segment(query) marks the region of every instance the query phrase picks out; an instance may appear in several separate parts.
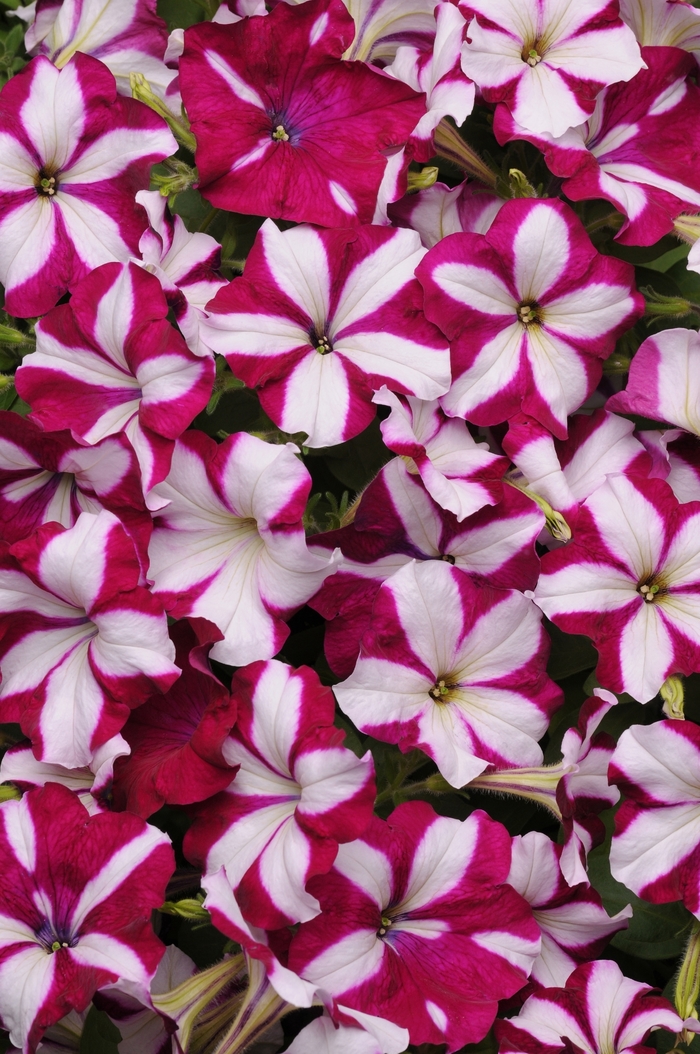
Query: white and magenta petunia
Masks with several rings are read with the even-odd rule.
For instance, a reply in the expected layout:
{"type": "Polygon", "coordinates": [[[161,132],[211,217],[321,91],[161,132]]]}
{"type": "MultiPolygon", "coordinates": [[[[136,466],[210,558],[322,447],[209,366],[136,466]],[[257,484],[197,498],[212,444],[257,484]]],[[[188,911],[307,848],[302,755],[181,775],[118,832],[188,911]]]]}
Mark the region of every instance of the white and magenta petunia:
{"type": "Polygon", "coordinates": [[[501,588],[534,589],[539,573],[539,562],[534,545],[544,523],[544,517],[534,502],[514,487],[506,487],[498,506],[488,506],[459,523],[453,515],[445,512],[431,499],[419,477],[409,472],[402,458],[397,458],[384,467],[360,498],[352,524],[341,529],[314,536],[310,541],[311,550],[340,548],[343,556],[336,573],[327,579],[309,604],[326,618],[324,648],[330,667],[341,679],[350,675],[357,659],[363,634],[368,627],[374,601],[383,581],[412,560],[442,560],[473,576],[477,580],[501,588]]]}
{"type": "Polygon", "coordinates": [[[417,275],[426,292],[426,317],[438,324],[451,341],[453,384],[440,402],[447,413],[485,426],[502,422],[521,411],[536,419],[561,439],[566,437],[566,417],[582,404],[601,378],[603,360],[613,351],[617,339],[643,312],[643,298],[635,291],[632,265],[596,252],[580,220],[566,204],[555,200],[518,199],[505,203],[485,235],[457,233],[438,242],[418,265],[417,275]]]}
{"type": "Polygon", "coordinates": [[[353,40],[354,24],[341,0],[310,0],[297,8],[280,2],[265,19],[249,18],[227,26],[204,22],[185,31],[185,48],[179,66],[182,95],[197,143],[196,159],[202,193],[218,208],[339,228],[372,222],[389,155],[404,146],[426,109],[423,95],[361,62],[350,64],[340,57],[353,40]]]}
{"type": "Polygon", "coordinates": [[[46,56],[61,70],[77,52],[93,56],[105,64],[116,78],[119,94],[131,96],[129,72],[141,72],[161,96],[177,73],[165,65],[164,58],[167,42],[167,26],[157,14],[155,0],[121,0],[116,4],[108,0],[38,0],[34,19],[25,36],[25,46],[30,54],[46,56]]]}
{"type": "Polygon", "coordinates": [[[695,330],[679,328],[665,330],[646,339],[633,357],[626,390],[613,396],[607,401],[610,408],[622,413],[636,414],[677,426],[700,437],[700,336],[695,330]]]}
{"type": "Polygon", "coordinates": [[[191,429],[176,444],[169,477],[154,490],[155,497],[168,505],[157,517],[150,547],[150,573],[155,582],[154,590],[174,618],[194,616],[211,620],[225,636],[212,647],[211,658],[236,666],[273,657],[279,650],[290,632],[283,621],[317,592],[325,578],[334,571],[336,557],[315,555],[307,549],[302,519],[312,480],[292,445],[273,445],[246,433],[235,433],[219,444],[202,433],[191,429]]]}
{"type": "Polygon", "coordinates": [[[555,175],[563,178],[562,189],[570,200],[608,199],[626,218],[615,238],[625,245],[650,245],[672,230],[674,218],[684,211],[700,209],[700,180],[694,160],[700,149],[700,89],[688,78],[698,70],[695,61],[676,47],[643,48],[647,69],[641,71],[630,84],[617,84],[603,90],[589,121],[557,138],[543,134],[536,137],[515,122],[505,107],[497,107],[493,128],[499,143],[525,138],[543,150],[548,167],[555,175]]]}
{"type": "Polygon", "coordinates": [[[343,0],[354,21],[356,29],[354,38],[343,55],[345,59],[362,61],[384,66],[393,59],[398,48],[403,45],[428,48],[436,31],[434,11],[435,0],[343,0]]]}
{"type": "Polygon", "coordinates": [[[94,268],[112,260],[125,260],[134,255],[148,219],[134,194],[148,187],[151,166],[177,151],[177,144],[163,119],[137,100],[118,97],[113,76],[100,61],[78,53],[59,71],[45,56],[34,59],[3,88],[0,101],[0,280],[5,287],[7,311],[18,316],[42,315],[94,268]]]}
{"type": "Polygon", "coordinates": [[[385,387],[374,395],[374,403],[390,407],[391,413],[380,425],[385,446],[407,460],[411,470],[419,474],[429,494],[440,507],[454,514],[460,522],[484,506],[497,504],[503,496],[502,478],[508,468],[507,460],[491,453],[486,443],[476,443],[463,421],[447,418],[437,402],[428,402],[411,397],[399,398],[385,387]]]}
{"type": "Polygon", "coordinates": [[[487,103],[505,103],[518,123],[531,132],[546,132],[558,136],[583,122],[592,113],[596,97],[605,85],[629,81],[644,65],[633,33],[620,18],[618,4],[609,0],[505,0],[462,0],[460,8],[470,20],[462,53],[462,66],[465,72],[478,85],[487,103]]]}
{"type": "Polygon", "coordinates": [[[549,643],[534,604],[517,591],[475,585],[471,578],[446,562],[410,563],[390,577],[378,592],[355,671],[334,689],[341,708],[360,729],[383,741],[397,743],[404,753],[418,747],[432,757],[445,779],[454,787],[463,787],[490,765],[503,766],[539,765],[543,757],[538,743],[562,697],[560,691],[544,672],[549,643]]]}
{"type": "Polygon", "coordinates": [[[485,234],[505,201],[488,188],[474,181],[466,181],[453,188],[439,182],[430,187],[408,194],[388,207],[388,214],[393,223],[400,227],[408,227],[418,232],[425,247],[431,248],[447,235],[461,232],[485,234]]]}
{"type": "Polygon", "coordinates": [[[145,268],[157,276],[166,294],[166,298],[189,348],[198,355],[211,354],[201,339],[199,331],[201,321],[206,317],[205,306],[227,282],[216,272],[220,264],[221,247],[215,239],[203,232],[189,232],[180,216],[171,214],[163,197],[158,191],[138,191],[135,200],[146,209],[150,225],[140,239],[139,248],[145,268]]]}
{"type": "Polygon", "coordinates": [[[306,445],[326,448],[354,437],[370,423],[375,414],[371,393],[382,385],[422,399],[433,399],[447,391],[450,381],[449,351],[441,331],[422,314],[422,292],[413,272],[425,253],[416,232],[372,226],[324,232],[305,225],[281,233],[270,219],[263,226],[246,262],[245,274],[220,291],[208,307],[210,316],[202,326],[203,339],[215,351],[224,354],[234,374],[251,386],[260,386],[261,405],[279,427],[290,434],[307,433],[306,445]]]}
{"type": "Polygon", "coordinates": [[[146,999],[150,983],[165,949],[151,929],[150,913],[164,901],[165,888],[176,863],[167,835],[128,813],[89,816],[75,794],[58,784],[50,783],[42,789],[29,791],[21,801],[6,802],[0,810],[0,857],[4,874],[13,878],[0,892],[0,1017],[14,1044],[25,1054],[33,1054],[44,1031],[71,1010],[84,1011],[96,990],[118,981],[146,999]]]}
{"type": "Polygon", "coordinates": [[[90,448],[76,441],[69,431],[52,433],[43,431],[31,421],[15,413],[0,411],[0,538],[10,543],[26,538],[43,523],[53,521],[71,528],[82,511],[97,513],[105,507],[121,520],[135,544],[145,567],[152,522],[143,498],[139,465],[134,450],[124,434],[108,436],[90,448]]]}
{"type": "Polygon", "coordinates": [[[116,764],[112,791],[115,804],[145,819],[165,804],[185,805],[205,800],[227,787],[233,776],[233,770],[223,756],[222,746],[236,720],[236,701],[212,672],[208,663],[208,653],[223,634],[204,619],[183,620],[171,627],[170,635],[176,649],[176,663],[183,673],[167,692],[153,695],[133,712],[122,731],[131,752],[116,764]]]}
{"type": "Polygon", "coordinates": [[[616,962],[604,959],[579,966],[569,978],[565,987],[550,988],[537,992],[528,999],[517,1017],[495,1024],[500,1054],[554,1054],[574,1050],[583,1054],[652,1054],[655,1048],[644,1043],[652,1030],[664,1028],[675,1034],[682,1030],[683,1022],[666,998],[653,994],[651,987],[624,977],[616,962]]]}
{"type": "Polygon", "coordinates": [[[223,868],[247,923],[269,930],[313,918],[320,910],[317,900],[305,888],[311,877],[329,871],[340,844],[358,838],[370,823],[376,791],[371,753],[360,759],[343,745],[344,733],[333,726],[334,702],[330,689],[321,685],[316,673],[306,666],[296,670],[276,660],[252,664],[234,675],[232,693],[238,704],[238,724],[221,749],[227,762],[238,769],[227,791],[204,806],[186,837],[185,855],[211,875],[223,868]]]}
{"type": "Polygon", "coordinates": [[[450,1052],[483,1038],[494,1020],[498,1000],[522,988],[539,948],[539,930],[525,901],[506,883],[510,864],[510,840],[504,828],[479,810],[463,821],[437,815],[426,802],[414,802],[400,805],[385,822],[375,818],[361,839],[340,847],[333,871],[310,881],[309,889],[321,902],[322,914],[300,927],[290,946],[289,966],[325,990],[340,1003],[387,1019],[408,1028],[412,1043],[447,1043],[450,1052]]]}
{"type": "Polygon", "coordinates": [[[613,692],[627,692],[643,704],[654,697],[670,674],[700,672],[700,502],[679,503],[666,481],[612,475],[581,505],[574,541],[544,557],[535,599],[549,619],[567,632],[590,635],[600,655],[597,671],[598,681],[613,692]]]}
{"type": "Polygon", "coordinates": [[[107,436],[123,432],[128,437],[140,462],[144,494],[166,477],[176,439],[207,404],[214,379],[214,361],[199,357],[189,350],[182,336],[168,323],[166,297],[157,278],[135,264],[112,263],[96,269],[75,288],[69,304],[57,307],[37,325],[37,351],[26,356],[16,375],[17,389],[32,408],[31,418],[47,429],[68,429],[87,444],[95,444],[107,436]]]}
{"type": "Polygon", "coordinates": [[[633,910],[628,906],[612,917],[608,916],[596,891],[584,885],[570,886],[563,876],[559,864],[562,848],[541,832],[533,831],[513,839],[511,868],[507,882],[529,902],[542,934],[541,950],[530,976],[531,981],[542,987],[563,987],[567,979],[580,963],[598,957],[613,934],[626,927],[633,910]]]}
{"type": "Polygon", "coordinates": [[[645,46],[663,46],[680,48],[689,51],[700,62],[700,13],[691,3],[684,0],[620,0],[620,16],[633,31],[640,45],[645,46]]]}
{"type": "Polygon", "coordinates": [[[616,817],[616,828],[610,853],[611,870],[615,878],[645,900],[660,903],[682,900],[688,909],[700,918],[700,886],[698,864],[700,857],[700,728],[692,721],[665,720],[646,726],[634,725],[622,733],[610,764],[609,777],[621,790],[625,799],[616,817]]]}
{"type": "Polygon", "coordinates": [[[95,751],[120,731],[132,707],[140,705],[154,691],[166,691],[181,673],[173,661],[175,650],[167,635],[167,620],[161,603],[139,584],[141,569],[134,546],[117,518],[105,510],[96,515],[84,512],[69,530],[53,522],[40,527],[31,537],[4,550],[0,575],[0,596],[2,635],[0,643],[0,712],[4,721],[19,721],[39,760],[74,768],[90,765],[95,751]]]}

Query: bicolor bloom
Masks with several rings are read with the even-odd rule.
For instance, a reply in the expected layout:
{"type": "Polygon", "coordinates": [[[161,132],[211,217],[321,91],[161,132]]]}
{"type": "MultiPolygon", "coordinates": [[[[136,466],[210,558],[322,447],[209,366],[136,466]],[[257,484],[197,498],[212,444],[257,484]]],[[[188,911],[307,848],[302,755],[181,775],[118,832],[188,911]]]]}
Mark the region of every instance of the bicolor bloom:
{"type": "Polygon", "coordinates": [[[620,0],[620,17],[633,31],[637,40],[641,46],[663,46],[680,48],[690,52],[696,60],[700,62],[700,13],[691,3],[677,0],[620,0]]]}
{"type": "Polygon", "coordinates": [[[388,64],[394,57],[398,48],[403,45],[422,47],[428,47],[436,31],[434,11],[434,0],[343,0],[355,24],[355,35],[342,57],[346,59],[367,62],[382,66],[388,64]]]}
{"type": "Polygon", "coordinates": [[[425,252],[416,233],[377,226],[328,231],[302,226],[281,233],[270,219],[263,226],[246,261],[245,274],[220,291],[208,307],[210,316],[202,327],[203,338],[214,351],[224,354],[234,374],[251,386],[259,386],[262,406],[278,427],[291,434],[306,433],[309,447],[328,447],[358,435],[373,419],[372,391],[383,385],[422,399],[433,399],[447,391],[450,381],[449,353],[442,332],[422,314],[422,292],[413,272],[425,252]]]}
{"type": "Polygon", "coordinates": [[[129,753],[129,745],[119,733],[95,750],[89,764],[80,768],[70,768],[37,760],[31,747],[20,745],[10,748],[4,755],[0,764],[0,782],[9,782],[24,790],[42,787],[47,783],[59,783],[73,791],[87,810],[92,814],[109,809],[115,760],[129,753]]]}
{"type": "Polygon", "coordinates": [[[265,19],[247,18],[230,26],[203,23],[185,30],[185,49],[179,65],[181,93],[197,140],[196,159],[202,192],[213,205],[235,211],[336,227],[372,223],[389,155],[404,145],[425,111],[424,95],[362,63],[349,64],[340,57],[353,40],[354,24],[341,0],[311,0],[296,8],[280,2],[265,19]]]}
{"type": "Polygon", "coordinates": [[[544,674],[549,642],[534,604],[519,592],[475,585],[469,576],[446,563],[433,561],[406,565],[383,584],[376,597],[369,627],[363,638],[360,656],[352,675],[334,689],[341,708],[361,730],[384,742],[395,742],[405,752],[418,747],[432,757],[445,779],[454,787],[462,787],[490,766],[540,765],[543,756],[538,743],[562,697],[559,688],[544,674]]]}
{"type": "Polygon", "coordinates": [[[337,1024],[329,1014],[325,1013],[303,1028],[287,1049],[288,1054],[404,1054],[408,1040],[408,1031],[403,1029],[404,1035],[398,1037],[398,1043],[387,1042],[384,1036],[378,1036],[359,1026],[355,1027],[350,1024],[337,1024]]]}
{"type": "Polygon", "coordinates": [[[176,444],[169,476],[153,493],[166,506],[157,517],[150,547],[150,573],[155,582],[154,590],[173,617],[203,617],[214,623],[225,636],[212,647],[211,658],[236,666],[276,655],[290,632],[283,621],[317,592],[326,576],[333,573],[336,557],[313,555],[307,549],[302,519],[311,486],[311,477],[297,456],[294,445],[272,445],[246,433],[235,433],[219,444],[202,433],[190,429],[176,444]]]}
{"type": "Polygon", "coordinates": [[[505,202],[488,188],[474,181],[466,181],[453,188],[439,182],[430,187],[408,194],[388,207],[388,213],[392,222],[399,227],[408,227],[418,232],[425,247],[430,249],[439,241],[450,234],[463,232],[485,234],[505,202]]]}
{"type": "Polygon", "coordinates": [[[681,212],[700,209],[700,180],[694,162],[700,148],[700,89],[687,78],[698,69],[693,59],[676,48],[643,48],[646,66],[629,84],[616,84],[601,92],[589,121],[557,138],[543,134],[534,135],[515,122],[504,106],[497,108],[493,128],[499,143],[525,138],[543,150],[546,162],[552,173],[564,179],[562,190],[570,200],[607,199],[627,218],[615,239],[626,245],[651,245],[673,229],[673,221],[681,212]]]}
{"type": "Polygon", "coordinates": [[[176,663],[183,673],[167,692],[153,695],[133,712],[122,731],[131,752],[116,764],[113,792],[115,805],[146,818],[166,804],[184,805],[205,800],[228,786],[234,773],[222,754],[222,745],[234,724],[236,716],[236,701],[210,670],[207,657],[215,642],[222,639],[222,633],[204,619],[180,620],[170,629],[170,636],[176,648],[176,663]]]}
{"type": "Polygon", "coordinates": [[[168,836],[128,813],[89,816],[74,793],[52,782],[42,789],[29,791],[21,801],[6,802],[0,810],[0,857],[3,874],[13,877],[0,892],[0,1017],[14,1044],[25,1054],[33,1054],[44,1031],[71,1010],[85,1011],[96,990],[118,981],[146,999],[151,979],[165,949],[151,930],[150,913],[163,902],[166,885],[176,865],[168,836]]]}
{"type": "Polygon", "coordinates": [[[436,31],[430,50],[404,44],[398,48],[392,63],[384,68],[387,74],[409,85],[417,91],[425,94],[428,112],[421,118],[413,132],[410,141],[413,156],[420,161],[428,161],[434,155],[433,132],[444,116],[451,116],[459,128],[473,110],[475,95],[475,86],[463,73],[461,67],[461,48],[466,22],[458,7],[447,0],[443,0],[435,7],[436,31]]]}
{"type": "Polygon", "coordinates": [[[326,580],[318,594],[308,603],[326,619],[324,648],[330,667],[341,679],[351,674],[359,653],[362,637],[369,625],[374,601],[382,583],[403,566],[414,560],[441,560],[492,586],[525,590],[534,588],[539,574],[539,561],[534,546],[545,519],[535,503],[515,488],[507,487],[498,506],[488,506],[461,522],[439,508],[430,497],[419,477],[409,472],[402,458],[397,458],[386,465],[362,495],[351,524],[339,530],[317,535],[309,540],[312,550],[340,548],[343,556],[336,573],[326,580]]]}
{"type": "Polygon", "coordinates": [[[419,474],[428,493],[440,507],[453,513],[460,522],[484,506],[497,504],[503,496],[502,478],[509,467],[506,459],[491,453],[487,444],[475,442],[465,423],[461,420],[447,418],[437,402],[428,402],[408,396],[402,399],[383,387],[373,398],[374,403],[390,407],[390,414],[380,425],[385,445],[406,460],[410,470],[419,474]]]}
{"type": "Polygon", "coordinates": [[[0,538],[10,543],[26,538],[43,523],[53,521],[71,528],[82,511],[97,513],[105,507],[120,519],[136,546],[144,565],[152,524],[142,493],[140,469],[134,450],[124,434],[109,436],[90,447],[76,441],[69,431],[45,432],[32,422],[16,413],[0,411],[0,538]]]}
{"type": "Polygon", "coordinates": [[[141,569],[133,544],[117,519],[107,510],[96,515],[84,512],[70,530],[53,523],[40,527],[34,535],[4,551],[0,573],[0,621],[3,633],[0,643],[0,709],[3,721],[19,721],[39,760],[74,768],[90,765],[95,751],[122,729],[131,707],[137,706],[155,691],[166,691],[181,673],[173,661],[175,650],[167,635],[167,620],[161,603],[139,584],[141,569]]]}
{"type": "Polygon", "coordinates": [[[593,493],[609,474],[619,473],[646,476],[650,474],[651,458],[638,438],[634,438],[634,423],[601,408],[590,414],[577,414],[568,422],[568,440],[554,439],[546,428],[524,415],[518,415],[510,421],[507,435],[503,438],[503,448],[518,470],[518,483],[545,499],[553,508],[562,513],[571,528],[576,522],[579,505],[593,493]]]}
{"type": "Polygon", "coordinates": [[[616,828],[610,852],[610,863],[613,876],[642,898],[653,903],[664,903],[681,900],[690,911],[700,918],[700,885],[698,881],[698,861],[700,857],[700,728],[691,721],[663,720],[647,726],[634,725],[622,733],[610,764],[609,779],[621,789],[625,799],[616,817],[616,828]]]}
{"type": "Polygon", "coordinates": [[[239,706],[236,727],[221,749],[227,762],[238,769],[226,793],[205,804],[185,839],[186,856],[211,875],[223,867],[246,920],[252,925],[270,930],[315,917],[320,910],[317,900],[304,890],[310,878],[330,870],[340,843],[358,838],[370,822],[376,791],[371,753],[360,759],[343,745],[344,733],[333,726],[334,704],[330,689],[321,685],[316,673],[306,666],[296,670],[278,661],[254,663],[233,675],[232,694],[239,706]]]}
{"type": "Polygon", "coordinates": [[[100,61],[78,53],[59,71],[45,56],[34,59],[4,86],[0,100],[0,277],[6,291],[5,306],[10,313],[21,316],[42,315],[70,288],[97,266],[113,260],[126,260],[136,253],[147,219],[134,194],[148,187],[151,166],[177,151],[177,144],[163,119],[137,100],[118,97],[113,76],[100,61]]]}
{"type": "Polygon", "coordinates": [[[197,355],[211,354],[200,338],[200,324],[206,316],[205,306],[227,282],[217,273],[221,256],[221,248],[218,242],[205,232],[189,232],[180,216],[171,214],[163,197],[158,191],[138,191],[135,200],[146,209],[150,225],[140,239],[139,248],[145,269],[157,276],[165,292],[166,298],[189,348],[197,355]]]}
{"type": "Polygon", "coordinates": [[[92,445],[106,437],[123,432],[132,444],[140,464],[144,494],[167,476],[175,440],[208,403],[214,378],[214,362],[197,356],[188,349],[182,336],[167,320],[168,304],[158,279],[134,263],[113,263],[98,268],[79,284],[67,305],[58,306],[37,325],[37,351],[26,356],[16,375],[17,390],[32,407],[31,418],[47,429],[70,429],[73,435],[92,445]]]}
{"type": "Polygon", "coordinates": [[[565,632],[589,635],[599,652],[598,681],[615,693],[627,692],[643,704],[654,697],[670,674],[700,672],[700,503],[680,504],[665,480],[611,476],[581,505],[575,538],[569,545],[545,555],[534,599],[548,617],[565,632]]]}
{"type": "Polygon", "coordinates": [[[546,132],[558,136],[583,122],[592,113],[596,97],[605,85],[629,81],[644,65],[634,35],[620,18],[618,5],[610,0],[559,0],[546,4],[538,0],[463,0],[460,7],[470,20],[462,53],[462,69],[479,87],[488,103],[504,102],[516,121],[531,132],[546,132]]]}
{"type": "Polygon", "coordinates": [[[543,987],[563,987],[571,974],[581,962],[597,958],[613,934],[626,927],[633,910],[629,905],[612,917],[608,916],[598,893],[589,886],[577,885],[572,888],[562,874],[559,863],[562,848],[540,831],[532,831],[527,834],[513,838],[511,870],[506,881],[529,902],[542,934],[541,950],[530,976],[531,982],[543,987]]]}
{"type": "Polygon", "coordinates": [[[61,70],[77,52],[92,56],[104,63],[116,78],[118,92],[124,96],[131,96],[129,77],[131,71],[145,75],[152,87],[162,96],[177,72],[167,68],[163,60],[167,43],[167,26],[157,14],[155,0],[122,0],[116,5],[104,0],[38,0],[34,19],[25,36],[25,46],[30,54],[46,56],[61,70]]]}
{"type": "Polygon", "coordinates": [[[425,312],[451,339],[453,384],[441,402],[447,413],[483,425],[498,424],[521,411],[535,418],[559,438],[566,438],[566,417],[581,405],[600,380],[603,360],[613,351],[617,339],[643,312],[643,298],[635,291],[632,265],[596,252],[580,220],[566,204],[555,200],[516,199],[505,203],[486,234],[454,234],[435,245],[417,267],[417,275],[426,292],[425,312]]]}
{"type": "Polygon", "coordinates": [[[412,1043],[447,1043],[450,1052],[484,1037],[495,1017],[498,1001],[523,986],[539,947],[539,931],[526,902],[506,883],[510,862],[510,840],[504,828],[479,810],[463,821],[437,815],[426,802],[413,802],[400,805],[385,822],[375,818],[361,839],[340,847],[333,871],[310,881],[308,890],[320,900],[323,914],[301,925],[290,946],[289,967],[316,984],[344,1005],[384,1017],[408,1029],[412,1043]]]}
{"type": "Polygon", "coordinates": [[[624,976],[615,962],[605,959],[580,965],[569,978],[565,987],[550,988],[537,992],[528,999],[517,1017],[495,1024],[500,1054],[556,1054],[574,1049],[584,1054],[653,1054],[654,1048],[643,1044],[651,1031],[660,1027],[676,1033],[682,1030],[683,1022],[666,998],[654,994],[650,986],[632,980],[624,976]]]}
{"type": "Polygon", "coordinates": [[[636,414],[677,426],[700,438],[700,337],[695,330],[679,328],[665,330],[646,339],[632,359],[626,389],[608,399],[608,407],[622,413],[636,414]]]}

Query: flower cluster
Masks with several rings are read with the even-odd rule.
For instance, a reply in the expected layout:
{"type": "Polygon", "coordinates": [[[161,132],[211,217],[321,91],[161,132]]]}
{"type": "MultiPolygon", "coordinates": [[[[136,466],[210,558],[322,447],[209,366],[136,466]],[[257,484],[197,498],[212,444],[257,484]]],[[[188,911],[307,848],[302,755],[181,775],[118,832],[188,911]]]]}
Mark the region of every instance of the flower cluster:
{"type": "Polygon", "coordinates": [[[0,38],[0,550],[0,1026],[18,1054],[279,1054],[455,1054],[465,1048],[504,1054],[686,1054],[700,1031],[700,94],[700,11],[684,0],[181,0],[6,0],[0,38]]]}

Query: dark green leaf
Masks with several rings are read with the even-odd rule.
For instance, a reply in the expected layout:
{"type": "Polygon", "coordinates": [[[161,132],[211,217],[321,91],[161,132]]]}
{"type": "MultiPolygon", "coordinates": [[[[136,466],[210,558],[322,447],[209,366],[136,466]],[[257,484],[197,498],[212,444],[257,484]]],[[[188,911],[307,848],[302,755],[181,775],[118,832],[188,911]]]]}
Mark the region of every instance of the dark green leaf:
{"type": "Polygon", "coordinates": [[[380,469],[394,455],[383,445],[378,419],[375,419],[368,428],[352,440],[340,445],[312,452],[316,456],[323,456],[331,472],[341,483],[355,493],[359,492],[376,476],[380,469]]]}
{"type": "Polygon", "coordinates": [[[93,1005],[88,1012],[80,1041],[80,1054],[118,1054],[118,1045],[121,1040],[120,1032],[105,1012],[98,1011],[93,1005]]]}

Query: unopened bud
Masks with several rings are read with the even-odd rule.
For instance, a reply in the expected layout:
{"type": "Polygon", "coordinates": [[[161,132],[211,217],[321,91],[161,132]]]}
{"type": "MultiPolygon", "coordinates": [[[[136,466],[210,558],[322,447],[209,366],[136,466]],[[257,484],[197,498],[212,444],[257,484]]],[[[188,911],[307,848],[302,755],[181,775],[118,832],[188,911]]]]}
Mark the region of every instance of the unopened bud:
{"type": "Polygon", "coordinates": [[[434,166],[426,166],[419,172],[413,172],[409,171],[408,175],[407,192],[411,193],[431,187],[436,183],[439,173],[439,169],[434,166]]]}
{"type": "Polygon", "coordinates": [[[151,172],[151,181],[156,185],[162,197],[168,197],[170,206],[176,195],[192,187],[198,180],[198,170],[175,158],[170,158],[163,164],[168,170],[166,174],[151,172]]]}
{"type": "Polygon", "coordinates": [[[680,214],[674,221],[674,233],[684,241],[692,245],[697,241],[700,236],[700,215],[696,215],[680,214]]]}
{"type": "Polygon", "coordinates": [[[468,174],[494,190],[498,180],[497,176],[479,156],[464,140],[453,126],[443,118],[436,129],[434,135],[435,151],[437,155],[455,164],[468,174]]]}
{"type": "Polygon", "coordinates": [[[132,97],[143,103],[160,115],[167,123],[177,141],[194,154],[196,147],[196,139],[183,119],[177,117],[156,94],[143,74],[132,71],[129,76],[132,97]]]}
{"type": "MultiPolygon", "coordinates": [[[[571,529],[563,515],[552,507],[546,500],[519,481],[516,476],[504,479],[507,483],[524,493],[534,501],[545,515],[546,526],[553,538],[558,541],[567,542],[571,539],[572,535],[571,529]]],[[[525,479],[521,475],[519,479],[525,479]]]]}
{"type": "Polygon", "coordinates": [[[681,318],[693,313],[693,306],[687,299],[680,297],[663,295],[648,287],[640,287],[640,291],[644,295],[646,303],[645,308],[645,315],[653,317],[662,317],[681,318]]]}
{"type": "Polygon", "coordinates": [[[204,920],[209,921],[210,917],[209,912],[203,907],[201,899],[193,898],[187,898],[177,901],[166,901],[159,909],[162,913],[172,915],[191,920],[204,920]]]}
{"type": "MultiPolygon", "coordinates": [[[[700,996],[700,922],[694,921],[689,940],[676,982],[674,1002],[677,1013],[685,1020],[689,1018],[698,1019],[696,1005],[700,996]]],[[[687,1043],[691,1042],[694,1034],[691,1030],[685,1030],[682,1034],[683,1042],[687,1043]]]]}
{"type": "Polygon", "coordinates": [[[538,197],[538,193],[525,174],[520,170],[515,168],[511,168],[508,174],[509,178],[508,182],[510,191],[510,198],[534,198],[538,197]]]}
{"type": "Polygon", "coordinates": [[[0,785],[0,803],[10,800],[17,800],[21,799],[22,795],[19,789],[15,786],[11,784],[0,785]]]}
{"type": "Polygon", "coordinates": [[[660,693],[663,700],[663,712],[668,718],[676,720],[684,720],[684,688],[682,679],[678,676],[674,675],[667,678],[663,685],[661,686],[660,693]]]}
{"type": "MultiPolygon", "coordinates": [[[[209,968],[198,972],[167,993],[152,993],[151,998],[155,1009],[173,1020],[177,1026],[177,1037],[182,1050],[189,1049],[191,1035],[199,1016],[214,999],[242,975],[246,965],[243,955],[239,954],[225,959],[209,968]]],[[[229,1009],[231,1014],[235,1013],[235,1005],[229,1009]]]]}
{"type": "Polygon", "coordinates": [[[29,336],[12,327],[6,325],[0,324],[0,344],[23,344],[33,340],[29,336]]]}

